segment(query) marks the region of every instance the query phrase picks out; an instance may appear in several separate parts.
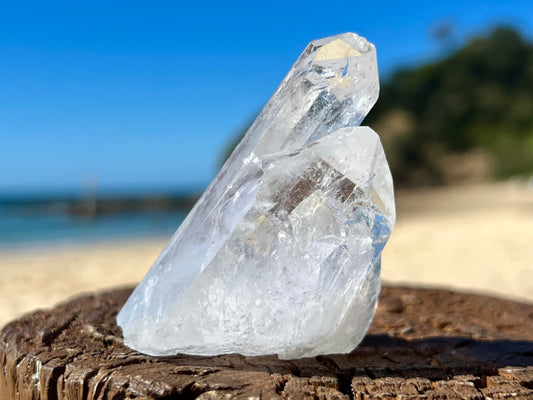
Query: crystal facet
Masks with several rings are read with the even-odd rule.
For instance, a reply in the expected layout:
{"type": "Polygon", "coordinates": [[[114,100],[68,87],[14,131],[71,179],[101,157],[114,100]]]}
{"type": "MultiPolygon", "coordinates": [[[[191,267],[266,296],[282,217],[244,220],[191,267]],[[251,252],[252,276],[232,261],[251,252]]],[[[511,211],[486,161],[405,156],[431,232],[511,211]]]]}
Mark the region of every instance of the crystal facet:
{"type": "Polygon", "coordinates": [[[379,86],[374,46],[355,34],[347,33],[312,42],[302,54],[217,176],[202,196],[120,312],[118,319],[127,345],[141,352],[156,355],[188,354],[211,355],[234,352],[248,355],[275,354],[287,358],[351,351],[362,339],[372,321],[380,286],[380,256],[395,221],[392,179],[378,135],[367,127],[358,127],[377,99],[379,86]]]}

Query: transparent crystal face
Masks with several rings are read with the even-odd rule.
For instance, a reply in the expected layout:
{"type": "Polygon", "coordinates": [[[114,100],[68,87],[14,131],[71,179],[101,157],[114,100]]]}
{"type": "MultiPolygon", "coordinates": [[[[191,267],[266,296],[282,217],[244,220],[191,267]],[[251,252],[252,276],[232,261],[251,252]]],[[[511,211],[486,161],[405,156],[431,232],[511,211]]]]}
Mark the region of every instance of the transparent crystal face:
{"type": "Polygon", "coordinates": [[[251,355],[276,353],[283,357],[303,357],[322,353],[351,351],[361,340],[371,322],[379,289],[380,254],[394,224],[395,216],[392,180],[379,138],[369,127],[357,127],[376,100],[379,88],[374,47],[358,35],[349,33],[313,42],[305,50],[213,182],[205,192],[118,315],[127,345],[142,352],[155,355],[183,353],[209,355],[234,352],[251,355]]]}

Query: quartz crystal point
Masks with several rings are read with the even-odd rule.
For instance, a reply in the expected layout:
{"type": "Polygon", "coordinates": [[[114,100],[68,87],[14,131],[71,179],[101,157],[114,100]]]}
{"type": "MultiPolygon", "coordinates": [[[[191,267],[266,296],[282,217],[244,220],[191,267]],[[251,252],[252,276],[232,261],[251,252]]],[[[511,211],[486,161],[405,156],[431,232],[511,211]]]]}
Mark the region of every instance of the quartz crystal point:
{"type": "Polygon", "coordinates": [[[150,355],[241,353],[247,355],[277,354],[283,358],[314,356],[320,354],[349,352],[361,341],[372,320],[380,287],[380,255],[395,222],[395,212],[392,179],[378,135],[367,127],[357,127],[377,100],[379,89],[375,47],[354,33],[346,33],[309,44],[217,176],[204,193],[120,312],[118,318],[127,346],[150,355]]]}

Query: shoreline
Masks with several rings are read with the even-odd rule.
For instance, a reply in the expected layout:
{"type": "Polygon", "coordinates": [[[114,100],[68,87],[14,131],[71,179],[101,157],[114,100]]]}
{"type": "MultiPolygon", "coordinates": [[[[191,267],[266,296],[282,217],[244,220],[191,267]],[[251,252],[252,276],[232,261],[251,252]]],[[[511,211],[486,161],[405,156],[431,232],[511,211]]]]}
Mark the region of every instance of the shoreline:
{"type": "MultiPolygon", "coordinates": [[[[465,292],[471,292],[524,302],[533,303],[533,245],[533,189],[525,184],[501,183],[428,189],[397,193],[398,222],[383,253],[382,278],[386,284],[442,288],[465,292]]],[[[0,326],[21,315],[39,308],[47,308],[79,294],[135,284],[141,280],[169,240],[170,236],[166,237],[111,239],[61,245],[0,249],[0,326]]]]}
{"type": "Polygon", "coordinates": [[[157,235],[151,236],[147,235],[143,235],[127,237],[110,237],[99,239],[95,238],[85,239],[59,240],[50,242],[44,241],[31,241],[13,244],[5,243],[0,244],[0,259],[5,255],[20,257],[32,255],[39,256],[67,252],[90,251],[96,249],[101,249],[121,247],[127,245],[145,245],[149,243],[163,243],[163,247],[172,236],[173,233],[167,236],[163,235],[157,235]]]}

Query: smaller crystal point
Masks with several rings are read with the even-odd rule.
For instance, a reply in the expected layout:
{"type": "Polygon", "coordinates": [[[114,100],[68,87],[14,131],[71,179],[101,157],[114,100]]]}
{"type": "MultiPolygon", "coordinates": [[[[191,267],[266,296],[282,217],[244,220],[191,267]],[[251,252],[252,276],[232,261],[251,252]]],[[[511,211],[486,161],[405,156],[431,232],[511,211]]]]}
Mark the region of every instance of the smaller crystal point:
{"type": "Polygon", "coordinates": [[[395,212],[392,179],[378,135],[369,128],[358,126],[377,99],[379,88],[374,46],[351,32],[310,43],[217,176],[202,196],[120,312],[118,319],[127,345],[141,352],[154,355],[239,353],[247,355],[277,354],[283,358],[290,358],[349,352],[361,341],[372,320],[380,287],[380,255],[395,222],[395,212]]]}

